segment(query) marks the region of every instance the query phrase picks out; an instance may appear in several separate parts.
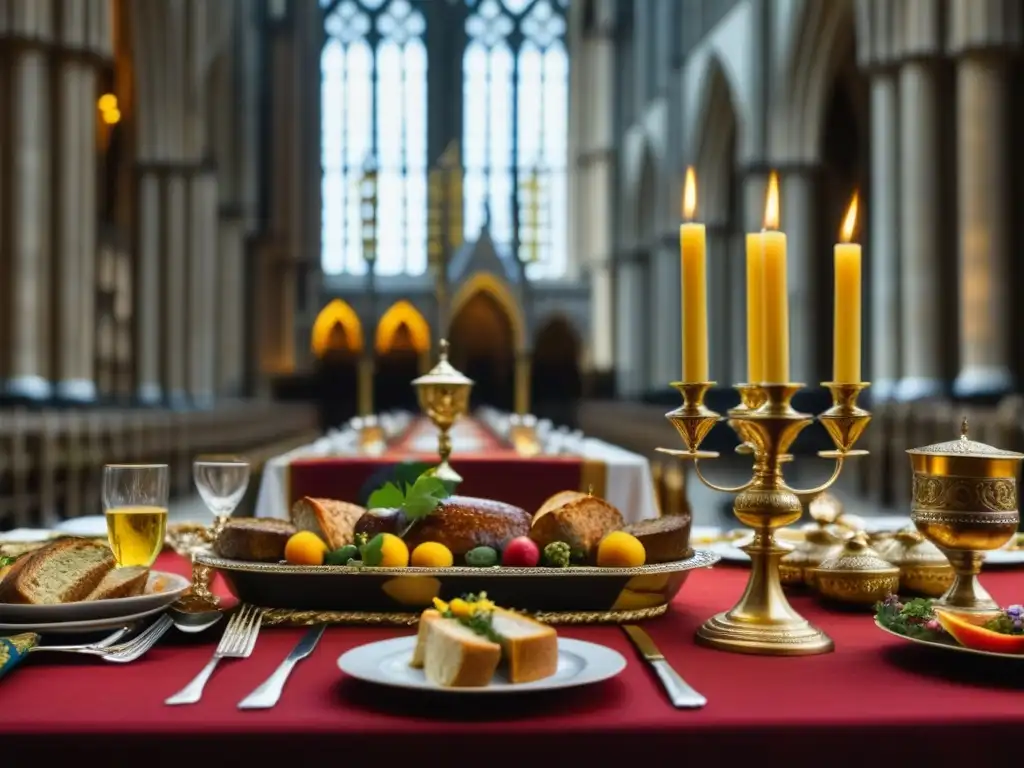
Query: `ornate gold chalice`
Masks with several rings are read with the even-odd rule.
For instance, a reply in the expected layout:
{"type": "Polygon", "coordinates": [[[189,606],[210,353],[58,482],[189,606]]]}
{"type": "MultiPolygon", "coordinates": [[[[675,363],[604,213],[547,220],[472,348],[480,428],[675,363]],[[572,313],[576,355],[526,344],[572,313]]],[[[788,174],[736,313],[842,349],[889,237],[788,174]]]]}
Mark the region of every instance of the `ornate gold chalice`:
{"type": "Polygon", "coordinates": [[[946,555],[956,573],[952,586],[935,602],[961,611],[989,612],[1000,608],[978,582],[985,552],[1003,547],[1016,533],[1019,522],[1017,491],[1017,477],[1024,454],[1004,450],[970,440],[968,436],[968,425],[966,417],[962,423],[960,436],[957,440],[908,450],[913,471],[913,494],[911,518],[920,533],[946,555]]]}
{"type": "Polygon", "coordinates": [[[697,638],[703,645],[734,652],[775,655],[811,655],[833,650],[832,640],[792,609],[781,587],[779,567],[781,558],[790,551],[775,540],[775,530],[798,521],[803,510],[797,495],[822,493],[837,480],[846,458],[867,453],[852,448],[870,419],[870,414],[857,406],[857,398],[867,383],[823,383],[832,393],[833,406],[818,417],[835,444],[835,449],[818,454],[836,462],[831,477],[818,488],[794,489],[783,480],[783,463],[793,460],[788,451],[797,435],[814,420],[812,416],[795,411],[790,399],[804,386],[799,383],[738,385],[742,405],[729,411],[728,422],[746,446],[741,452],[753,454],[752,479],[739,486],[730,488],[716,485],[705,478],[698,462],[719,455],[699,450],[702,441],[721,417],[704,406],[704,397],[714,382],[673,383],[684,399],[681,407],[665,415],[681,435],[687,450],[657,449],[684,460],[693,461],[697,477],[711,489],[736,495],[733,511],[740,522],[754,530],[753,541],[742,548],[751,558],[751,572],[743,595],[733,609],[710,618],[698,631],[697,638]]]}
{"type": "Polygon", "coordinates": [[[439,479],[459,483],[462,479],[449,463],[452,446],[449,432],[456,420],[467,412],[470,393],[474,382],[453,367],[448,360],[448,341],[443,338],[440,342],[440,359],[431,371],[411,382],[417,391],[418,401],[423,412],[439,430],[438,447],[440,462],[434,473],[439,479]]]}

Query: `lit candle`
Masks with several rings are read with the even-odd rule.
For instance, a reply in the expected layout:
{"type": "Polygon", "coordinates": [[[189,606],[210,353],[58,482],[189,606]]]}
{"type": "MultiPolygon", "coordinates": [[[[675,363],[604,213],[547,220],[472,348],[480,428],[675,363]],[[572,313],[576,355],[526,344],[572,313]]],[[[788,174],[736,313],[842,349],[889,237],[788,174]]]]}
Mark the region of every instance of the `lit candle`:
{"type": "Polygon", "coordinates": [[[789,383],[789,338],[786,235],[778,230],[780,218],[778,177],[774,171],[769,176],[764,222],[764,230],[761,234],[764,264],[764,379],[768,383],[789,383]]]}
{"type": "Polygon", "coordinates": [[[761,233],[748,233],[746,237],[747,337],[747,382],[756,384],[764,381],[764,260],[762,237],[761,233]]]}
{"type": "Polygon", "coordinates": [[[706,280],[706,230],[703,224],[692,223],[696,208],[696,184],[693,169],[687,168],[683,198],[683,214],[686,221],[680,227],[682,304],[683,363],[682,380],[687,383],[708,381],[709,377],[708,366],[707,307],[706,280]]]}
{"type": "Polygon", "coordinates": [[[835,291],[834,300],[834,340],[833,381],[839,383],[859,383],[861,379],[861,343],[862,277],[861,266],[862,260],[861,245],[851,242],[855,228],[858,210],[858,195],[854,193],[841,228],[839,243],[834,246],[835,291]]]}

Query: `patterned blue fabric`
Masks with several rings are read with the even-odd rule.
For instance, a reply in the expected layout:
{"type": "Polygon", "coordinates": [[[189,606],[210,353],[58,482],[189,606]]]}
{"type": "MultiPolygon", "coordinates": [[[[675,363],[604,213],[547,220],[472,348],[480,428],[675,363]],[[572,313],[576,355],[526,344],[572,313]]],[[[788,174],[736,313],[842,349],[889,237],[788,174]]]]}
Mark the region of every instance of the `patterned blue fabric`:
{"type": "Polygon", "coordinates": [[[32,633],[26,633],[7,637],[0,637],[0,678],[12,669],[21,661],[28,656],[29,650],[39,642],[39,635],[32,633]]]}

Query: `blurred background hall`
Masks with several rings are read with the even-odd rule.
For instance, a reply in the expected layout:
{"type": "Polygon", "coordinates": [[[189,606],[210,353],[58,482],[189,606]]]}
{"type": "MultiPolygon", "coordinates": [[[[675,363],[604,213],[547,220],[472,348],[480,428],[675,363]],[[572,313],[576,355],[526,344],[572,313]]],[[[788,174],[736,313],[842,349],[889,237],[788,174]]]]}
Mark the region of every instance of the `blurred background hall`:
{"type": "MultiPolygon", "coordinates": [[[[712,407],[723,412],[745,373],[744,236],[762,228],[768,173],[779,172],[782,228],[788,235],[793,379],[810,384],[797,405],[817,413],[829,403],[816,383],[829,378],[832,349],[832,245],[851,194],[861,193],[858,239],[865,245],[864,356],[874,418],[864,441],[873,453],[846,476],[839,492],[869,510],[904,507],[910,496],[905,448],[953,438],[965,413],[976,438],[1019,451],[1024,445],[1022,305],[1013,300],[1023,267],[1011,227],[1024,206],[1022,129],[1024,1],[1001,0],[0,0],[0,419],[0,529],[99,512],[98,469],[110,461],[170,461],[179,497],[189,496],[191,459],[200,452],[234,452],[261,464],[355,415],[416,406],[409,380],[434,363],[440,338],[451,340],[453,363],[476,381],[474,404],[546,417],[653,458],[655,446],[681,447],[663,413],[676,406],[681,360],[679,227],[684,170],[695,167],[699,220],[707,224],[712,407]]],[[[681,491],[679,467],[656,464],[656,478],[681,491]]],[[[814,450],[826,439],[816,426],[801,436],[797,452],[814,450]]],[[[698,519],[715,502],[693,490],[698,519]]],[[[797,463],[806,478],[823,473],[810,461],[797,463]]],[[[710,440],[730,450],[728,429],[710,440]]]]}

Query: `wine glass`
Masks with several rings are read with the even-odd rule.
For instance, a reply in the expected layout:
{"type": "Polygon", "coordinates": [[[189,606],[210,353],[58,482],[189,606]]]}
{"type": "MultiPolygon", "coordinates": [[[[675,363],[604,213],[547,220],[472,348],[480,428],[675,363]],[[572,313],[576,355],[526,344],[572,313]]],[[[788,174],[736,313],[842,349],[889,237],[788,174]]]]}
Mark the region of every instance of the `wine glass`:
{"type": "Polygon", "coordinates": [[[248,487],[251,466],[243,458],[208,456],[197,458],[193,465],[193,478],[200,496],[215,518],[215,533],[219,531],[241,502],[248,487]]]}
{"type": "Polygon", "coordinates": [[[103,468],[102,498],[108,533],[108,541],[118,567],[135,566],[150,567],[163,548],[168,515],[169,473],[167,464],[134,465],[130,464],[110,464],[103,468]]]}

